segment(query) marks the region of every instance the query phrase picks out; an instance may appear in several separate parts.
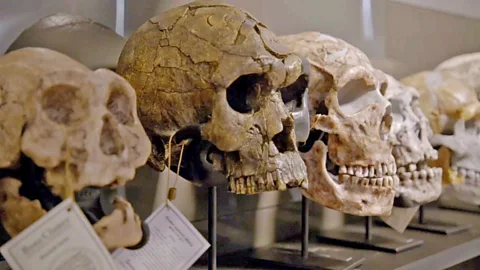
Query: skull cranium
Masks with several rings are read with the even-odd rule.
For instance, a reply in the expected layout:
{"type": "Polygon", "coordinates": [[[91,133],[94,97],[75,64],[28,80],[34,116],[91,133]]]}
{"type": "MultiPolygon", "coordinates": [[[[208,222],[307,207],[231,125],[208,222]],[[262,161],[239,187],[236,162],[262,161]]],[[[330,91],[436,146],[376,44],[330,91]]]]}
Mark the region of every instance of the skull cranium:
{"type": "Polygon", "coordinates": [[[441,193],[442,177],[442,172],[441,168],[432,168],[428,166],[427,161],[438,159],[438,153],[430,144],[429,139],[433,134],[430,126],[428,120],[420,109],[418,100],[419,94],[415,88],[404,86],[391,76],[387,74],[388,86],[384,94],[392,104],[392,112],[393,118],[391,131],[389,135],[389,140],[393,142],[393,154],[397,167],[397,171],[400,181],[396,189],[396,196],[394,205],[402,207],[411,207],[431,202],[437,199],[441,193]]]}
{"type": "MultiPolygon", "coordinates": [[[[197,1],[171,10],[151,19],[139,28],[126,44],[119,61],[117,72],[126,78],[137,89],[139,105],[139,116],[155,146],[149,163],[158,169],[163,162],[165,145],[171,135],[175,135],[174,146],[168,151],[174,163],[179,160],[180,137],[191,141],[186,150],[185,159],[198,155],[204,167],[213,167],[228,177],[229,191],[240,195],[307,185],[305,166],[296,148],[296,132],[299,138],[308,135],[309,125],[302,125],[304,132],[295,129],[296,115],[308,122],[308,114],[298,112],[307,111],[304,101],[308,76],[300,58],[287,50],[277,42],[272,32],[249,14],[232,6],[214,1],[197,1]],[[204,147],[199,153],[194,151],[195,147],[204,147]]],[[[190,170],[198,175],[182,174],[189,179],[212,178],[199,176],[204,170],[190,170]]],[[[185,160],[182,164],[183,170],[188,166],[185,160]]]]}
{"type": "Polygon", "coordinates": [[[473,53],[460,55],[453,57],[443,62],[435,68],[435,70],[449,73],[449,75],[457,79],[462,81],[467,84],[476,91],[477,95],[480,95],[480,53],[476,52],[478,53],[473,53]]]}
{"type": "Polygon", "coordinates": [[[390,103],[381,95],[387,85],[386,79],[383,73],[373,68],[365,54],[358,49],[343,41],[330,36],[314,32],[308,32],[295,35],[280,37],[283,42],[290,44],[296,53],[309,59],[311,66],[309,89],[310,108],[312,117],[312,131],[306,145],[301,151],[308,170],[309,188],[303,193],[309,198],[330,208],[354,215],[385,215],[390,213],[395,193],[393,180],[398,181],[395,175],[395,163],[391,151],[391,145],[387,140],[387,135],[390,129],[391,120],[390,103]]]}
{"type": "Polygon", "coordinates": [[[411,75],[400,81],[405,84],[416,88],[420,93],[420,106],[430,121],[434,134],[430,141],[432,145],[440,147],[438,160],[433,164],[443,169],[443,183],[452,184],[458,199],[472,203],[480,203],[480,189],[478,184],[480,180],[480,173],[477,174],[477,168],[480,163],[479,150],[480,152],[479,136],[478,132],[480,125],[478,118],[480,103],[474,90],[465,83],[451,76],[450,72],[436,71],[427,71],[411,75]]]}

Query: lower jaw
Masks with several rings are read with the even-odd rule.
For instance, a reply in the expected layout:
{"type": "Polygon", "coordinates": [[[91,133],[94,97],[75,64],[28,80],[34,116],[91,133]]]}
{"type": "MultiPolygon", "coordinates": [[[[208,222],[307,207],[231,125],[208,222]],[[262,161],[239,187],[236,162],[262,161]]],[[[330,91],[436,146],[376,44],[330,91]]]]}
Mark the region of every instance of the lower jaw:
{"type": "Polygon", "coordinates": [[[459,200],[464,201],[464,202],[476,205],[480,205],[480,186],[465,184],[457,184],[452,186],[456,196],[459,200]]]}

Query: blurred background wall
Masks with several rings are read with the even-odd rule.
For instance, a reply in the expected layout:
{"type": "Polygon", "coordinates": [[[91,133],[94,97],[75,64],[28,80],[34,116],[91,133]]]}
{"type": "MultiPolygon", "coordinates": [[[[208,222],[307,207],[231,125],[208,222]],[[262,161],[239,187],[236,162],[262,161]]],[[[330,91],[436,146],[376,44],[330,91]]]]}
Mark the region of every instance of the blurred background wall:
{"type": "MultiPolygon", "coordinates": [[[[341,38],[358,47],[368,55],[376,67],[399,78],[424,69],[430,69],[445,59],[461,53],[480,51],[480,0],[302,0],[226,0],[231,3],[247,10],[270,27],[278,36],[305,31],[317,31],[341,38]]],[[[297,202],[300,197],[299,191],[273,192],[252,196],[236,196],[226,193],[226,187],[219,187],[219,252],[227,252],[249,247],[266,245],[277,239],[284,238],[298,233],[300,228],[300,210],[297,202]]],[[[85,16],[97,21],[128,37],[142,24],[151,17],[163,11],[190,2],[187,0],[0,0],[0,54],[4,51],[23,29],[45,16],[59,12],[65,12],[85,16]],[[122,25],[115,21],[123,18],[122,25]]],[[[165,201],[167,189],[166,184],[167,173],[172,179],[176,176],[169,172],[159,173],[145,167],[139,170],[135,181],[129,184],[127,194],[139,213],[144,218],[165,201]]],[[[202,232],[206,232],[207,188],[197,187],[180,178],[175,204],[202,232]]],[[[344,219],[342,214],[331,210],[327,210],[317,205],[312,211],[312,227],[323,228],[341,226],[344,219]]]]}

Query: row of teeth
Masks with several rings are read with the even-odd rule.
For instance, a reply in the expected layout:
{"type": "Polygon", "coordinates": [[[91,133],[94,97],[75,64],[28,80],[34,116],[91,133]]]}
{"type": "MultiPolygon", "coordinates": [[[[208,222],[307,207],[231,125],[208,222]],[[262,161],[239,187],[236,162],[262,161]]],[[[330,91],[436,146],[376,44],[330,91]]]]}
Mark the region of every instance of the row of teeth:
{"type": "Polygon", "coordinates": [[[348,175],[344,174],[339,176],[339,181],[340,183],[344,183],[348,185],[359,185],[366,186],[387,187],[392,187],[397,184],[398,184],[399,180],[397,175],[391,176],[379,177],[371,178],[366,178],[348,175]]]}
{"type": "MultiPolygon", "coordinates": [[[[228,190],[232,193],[241,194],[255,194],[260,192],[269,191],[283,191],[287,189],[287,185],[282,178],[280,173],[278,171],[274,172],[268,172],[261,176],[249,176],[236,178],[231,175],[228,180],[229,184],[228,190]]],[[[306,179],[297,179],[294,181],[289,181],[289,185],[294,187],[301,186],[304,181],[306,182],[306,179]]]]}
{"type": "Polygon", "coordinates": [[[460,174],[462,176],[466,176],[469,178],[473,179],[480,180],[480,172],[474,170],[463,168],[452,167],[452,169],[456,174],[460,174]]]}
{"type": "Polygon", "coordinates": [[[411,163],[405,166],[402,166],[398,168],[398,173],[413,172],[418,170],[422,170],[430,168],[426,165],[426,163],[421,162],[423,163],[419,163],[418,165],[414,163],[411,163]]]}
{"type": "Polygon", "coordinates": [[[349,175],[359,177],[364,177],[375,178],[382,177],[386,175],[392,176],[396,174],[397,170],[395,163],[389,165],[385,164],[379,164],[376,166],[371,165],[367,167],[357,166],[349,166],[341,165],[339,171],[339,175],[349,175]]]}
{"type": "Polygon", "coordinates": [[[418,171],[413,171],[407,172],[399,169],[399,173],[398,174],[401,180],[403,181],[412,180],[417,181],[415,180],[420,180],[431,181],[437,179],[442,176],[442,169],[440,168],[428,168],[426,169],[422,169],[418,171]]]}

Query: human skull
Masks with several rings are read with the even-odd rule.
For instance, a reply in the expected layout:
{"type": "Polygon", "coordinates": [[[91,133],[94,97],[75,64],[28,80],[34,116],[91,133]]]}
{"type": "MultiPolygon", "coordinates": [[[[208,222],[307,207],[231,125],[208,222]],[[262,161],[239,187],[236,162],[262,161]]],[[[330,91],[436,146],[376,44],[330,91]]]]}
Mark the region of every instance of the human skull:
{"type": "Polygon", "coordinates": [[[312,130],[305,146],[301,148],[303,158],[307,166],[310,187],[303,193],[309,198],[330,208],[350,214],[363,216],[388,215],[392,208],[395,193],[394,181],[398,181],[394,159],[392,155],[392,145],[387,139],[392,119],[390,104],[382,94],[387,86],[386,78],[382,72],[373,68],[363,52],[342,40],[315,32],[308,32],[279,38],[294,49],[295,53],[305,57],[310,61],[311,67],[309,87],[309,100],[312,130]]]}
{"type": "MultiPolygon", "coordinates": [[[[26,160],[37,168],[41,168],[40,181],[45,181],[53,193],[64,198],[73,192],[82,190],[86,187],[99,187],[123,185],[134,177],[135,169],[145,163],[150,152],[150,143],[136,115],[136,99],[134,90],[123,78],[111,71],[104,69],[92,71],[69,57],[48,49],[32,48],[23,48],[0,57],[0,104],[0,135],[1,141],[0,172],[4,175],[16,175],[29,170],[26,160]]],[[[3,191],[7,195],[7,203],[1,205],[3,213],[2,223],[12,237],[44,214],[45,210],[37,205],[19,193],[20,180],[9,185],[11,177],[0,179],[4,187],[17,187],[12,194],[11,188],[3,191]],[[9,204],[14,205],[26,214],[20,217],[5,207],[9,204]],[[20,225],[15,227],[9,220],[13,220],[20,225]]],[[[123,222],[115,223],[115,216],[104,217],[106,223],[111,223],[109,228],[123,227],[129,224],[137,225],[138,216],[125,212],[123,222]]],[[[129,232],[133,235],[123,234],[122,242],[117,240],[115,246],[120,243],[129,244],[138,239],[137,235],[143,233],[140,224],[137,229],[129,232]]],[[[27,177],[24,181],[31,183],[34,180],[27,177]]],[[[104,242],[107,247],[112,245],[108,242],[104,242]]]]}
{"type": "Polygon", "coordinates": [[[389,139],[393,144],[393,148],[392,152],[397,166],[397,173],[400,179],[399,184],[396,188],[396,193],[394,205],[401,207],[411,207],[428,203],[434,201],[440,196],[442,189],[442,168],[430,168],[426,162],[438,159],[438,153],[430,144],[429,139],[433,134],[427,118],[426,118],[419,106],[419,95],[416,89],[403,85],[390,75],[387,75],[388,85],[384,95],[389,100],[392,105],[392,112],[393,118],[391,131],[389,135],[389,139]]]}
{"type": "Polygon", "coordinates": [[[478,115],[480,104],[475,91],[466,84],[452,77],[450,73],[438,71],[430,71],[415,74],[401,80],[404,84],[417,88],[420,94],[420,106],[425,114],[429,118],[434,134],[430,141],[432,145],[440,147],[438,160],[433,165],[443,168],[443,183],[452,185],[459,199],[472,203],[480,203],[480,189],[476,181],[480,181],[480,171],[477,178],[477,169],[480,164],[480,148],[478,130],[480,126],[478,115]]]}
{"type": "MultiPolygon", "coordinates": [[[[173,146],[168,151],[174,165],[179,159],[179,147],[182,139],[189,139],[190,143],[186,148],[185,160],[199,154],[190,152],[197,146],[207,141],[208,150],[201,152],[201,161],[206,167],[212,166],[228,178],[229,191],[238,194],[252,194],[263,191],[284,190],[288,187],[307,187],[306,171],[305,166],[297,150],[296,139],[306,139],[309,129],[308,110],[303,102],[306,97],[307,71],[300,58],[284,48],[268,28],[249,14],[230,5],[213,1],[197,1],[172,9],[151,19],[140,27],[128,41],[120,57],[117,72],[126,78],[138,92],[139,116],[151,139],[154,147],[149,163],[155,168],[164,161],[164,150],[170,136],[175,135],[173,146]],[[295,122],[308,123],[300,126],[296,130],[295,122]],[[186,137],[185,133],[196,133],[193,137],[186,137]]],[[[191,170],[198,175],[203,170],[191,170]]],[[[194,180],[199,176],[185,177],[194,180]]],[[[181,167],[186,169],[185,161],[181,167]]]]}
{"type": "Polygon", "coordinates": [[[437,66],[435,70],[440,71],[446,72],[453,77],[467,84],[476,91],[477,95],[480,95],[480,53],[475,53],[465,54],[453,57],[443,62],[437,66]]]}

